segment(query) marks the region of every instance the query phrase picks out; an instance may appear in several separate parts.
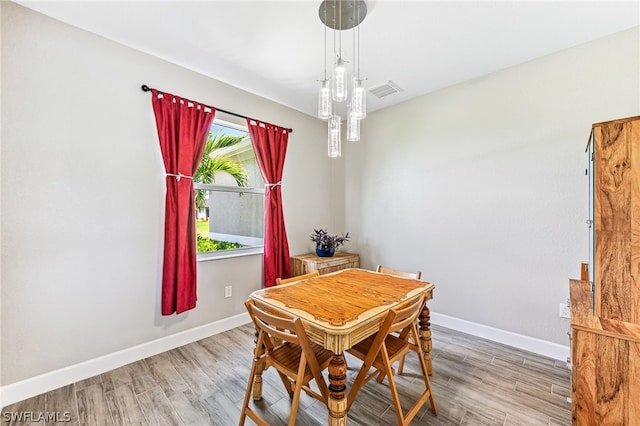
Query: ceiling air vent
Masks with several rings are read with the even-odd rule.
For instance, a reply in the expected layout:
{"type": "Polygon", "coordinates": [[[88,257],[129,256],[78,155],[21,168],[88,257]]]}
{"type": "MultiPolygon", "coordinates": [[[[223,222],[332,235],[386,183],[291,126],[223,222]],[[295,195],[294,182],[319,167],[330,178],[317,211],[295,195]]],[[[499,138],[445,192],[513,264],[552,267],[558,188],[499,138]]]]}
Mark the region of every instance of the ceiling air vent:
{"type": "Polygon", "coordinates": [[[370,89],[369,92],[379,98],[382,98],[389,95],[402,91],[402,89],[396,85],[396,84],[389,80],[386,83],[374,88],[370,89]]]}

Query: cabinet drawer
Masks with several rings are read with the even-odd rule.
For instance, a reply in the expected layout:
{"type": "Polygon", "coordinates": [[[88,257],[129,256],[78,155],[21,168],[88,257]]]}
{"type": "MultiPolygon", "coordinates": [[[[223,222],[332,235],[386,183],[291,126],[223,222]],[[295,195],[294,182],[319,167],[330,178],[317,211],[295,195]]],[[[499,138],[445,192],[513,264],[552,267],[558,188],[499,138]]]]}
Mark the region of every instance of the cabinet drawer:
{"type": "Polygon", "coordinates": [[[317,270],[322,274],[333,272],[344,269],[359,267],[359,255],[357,254],[343,252],[339,252],[330,257],[319,257],[313,253],[291,257],[291,275],[294,276],[305,274],[317,270]]]}

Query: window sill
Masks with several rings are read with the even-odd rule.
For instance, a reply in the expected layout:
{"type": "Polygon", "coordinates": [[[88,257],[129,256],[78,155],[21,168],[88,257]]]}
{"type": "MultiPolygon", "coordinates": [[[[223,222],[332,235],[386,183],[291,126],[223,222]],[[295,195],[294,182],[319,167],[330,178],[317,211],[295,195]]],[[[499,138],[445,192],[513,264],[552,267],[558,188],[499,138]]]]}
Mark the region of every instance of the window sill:
{"type": "Polygon", "coordinates": [[[253,247],[249,248],[230,250],[222,250],[214,252],[204,253],[197,255],[197,262],[201,262],[224,259],[241,257],[259,255],[263,255],[263,247],[253,247]]]}

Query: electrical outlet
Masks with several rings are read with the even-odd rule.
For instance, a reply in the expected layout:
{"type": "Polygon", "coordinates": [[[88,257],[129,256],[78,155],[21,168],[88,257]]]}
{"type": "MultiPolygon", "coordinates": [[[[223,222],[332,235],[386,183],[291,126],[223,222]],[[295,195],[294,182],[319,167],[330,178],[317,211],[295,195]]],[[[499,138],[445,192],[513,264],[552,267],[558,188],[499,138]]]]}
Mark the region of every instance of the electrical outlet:
{"type": "Polygon", "coordinates": [[[559,304],[559,316],[562,318],[570,318],[570,307],[568,302],[564,302],[559,304]]]}
{"type": "Polygon", "coordinates": [[[232,297],[232,286],[225,286],[225,298],[229,298],[232,297]]]}

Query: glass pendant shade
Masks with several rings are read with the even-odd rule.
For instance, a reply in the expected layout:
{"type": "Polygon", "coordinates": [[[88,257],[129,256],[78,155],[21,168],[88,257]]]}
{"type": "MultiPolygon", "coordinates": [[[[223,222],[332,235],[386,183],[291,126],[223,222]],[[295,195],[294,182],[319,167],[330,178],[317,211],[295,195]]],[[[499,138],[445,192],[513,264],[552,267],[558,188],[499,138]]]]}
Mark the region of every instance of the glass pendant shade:
{"type": "Polygon", "coordinates": [[[333,100],[337,102],[344,102],[347,98],[347,71],[344,62],[340,56],[338,56],[333,74],[333,100]]]}
{"type": "Polygon", "coordinates": [[[341,120],[340,116],[334,115],[328,119],[328,157],[341,157],[341,120]]]}
{"type": "Polygon", "coordinates": [[[359,26],[367,15],[367,6],[365,0],[323,0],[317,13],[324,26],[324,75],[318,95],[318,118],[327,120],[328,132],[327,140],[329,157],[341,157],[341,127],[343,119],[347,122],[345,136],[347,141],[360,141],[360,121],[366,117],[366,96],[364,80],[360,80],[360,35],[359,26]],[[327,29],[333,30],[333,65],[330,76],[327,75],[327,29]],[[345,30],[350,30],[352,46],[351,52],[352,56],[347,56],[347,62],[343,59],[342,33],[347,34],[345,30]],[[347,69],[346,62],[352,66],[347,69]],[[340,116],[346,109],[346,115],[340,116]]]}
{"type": "Polygon", "coordinates": [[[364,84],[363,80],[361,80],[354,78],[353,81],[353,86],[351,102],[351,113],[355,115],[356,118],[360,119],[364,119],[366,116],[366,96],[364,84]]]}
{"type": "Polygon", "coordinates": [[[332,105],[331,92],[329,82],[329,80],[324,80],[320,83],[322,84],[319,92],[318,103],[318,117],[322,119],[327,119],[331,116],[332,112],[332,105]]]}
{"type": "Polygon", "coordinates": [[[353,112],[348,114],[347,123],[347,141],[360,141],[360,121],[353,112]]]}

